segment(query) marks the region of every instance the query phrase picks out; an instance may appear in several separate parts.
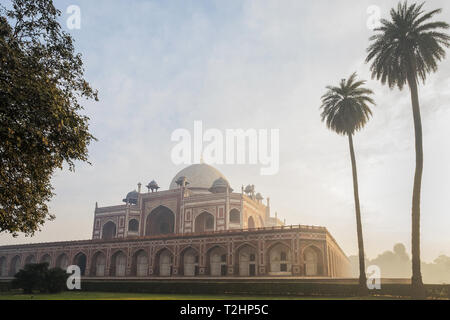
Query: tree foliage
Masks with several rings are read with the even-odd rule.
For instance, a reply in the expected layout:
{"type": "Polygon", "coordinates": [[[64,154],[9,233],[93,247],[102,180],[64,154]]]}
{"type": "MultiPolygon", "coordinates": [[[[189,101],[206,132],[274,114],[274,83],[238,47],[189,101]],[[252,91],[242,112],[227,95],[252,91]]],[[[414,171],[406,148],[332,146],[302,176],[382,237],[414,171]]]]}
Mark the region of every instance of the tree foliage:
{"type": "Polygon", "coordinates": [[[344,135],[352,135],[364,127],[372,114],[369,104],[375,104],[374,100],[369,96],[374,93],[369,89],[362,86],[366,83],[364,80],[356,81],[357,74],[353,73],[349,79],[343,79],[338,86],[327,86],[327,91],[322,97],[321,115],[322,121],[326,123],[327,127],[339,134],[344,135]]]}
{"type": "Polygon", "coordinates": [[[48,269],[48,263],[41,263],[37,264],[28,264],[14,276],[15,278],[12,284],[14,288],[19,288],[23,289],[24,293],[29,294],[33,293],[33,291],[38,291],[41,293],[58,293],[64,290],[65,288],[68,275],[64,270],[57,268],[48,269]]]}
{"type": "Polygon", "coordinates": [[[381,27],[375,29],[376,33],[369,39],[372,41],[369,47],[366,62],[371,62],[372,78],[376,78],[391,88],[398,87],[401,91],[407,83],[410,90],[414,125],[416,164],[414,179],[411,216],[412,220],[411,244],[412,260],[412,297],[418,299],[426,297],[422,279],[420,255],[420,221],[421,211],[420,207],[423,169],[424,165],[422,126],[418,87],[419,80],[425,81],[428,74],[437,71],[438,63],[446,57],[446,50],[450,45],[450,36],[446,32],[450,27],[446,22],[430,20],[443,10],[438,9],[427,12],[423,10],[424,4],[410,4],[406,1],[398,4],[397,8],[390,11],[391,20],[381,19],[381,27]]]}
{"type": "Polygon", "coordinates": [[[37,290],[45,292],[45,275],[48,269],[48,263],[42,263],[38,264],[28,264],[22,269],[14,275],[15,279],[14,279],[12,284],[14,288],[19,288],[23,289],[24,293],[31,294],[33,290],[37,290]]]}
{"type": "Polygon", "coordinates": [[[47,204],[53,195],[51,180],[53,172],[58,168],[62,169],[64,163],[68,164],[69,170],[74,170],[76,161],[88,161],[88,146],[94,138],[88,131],[88,117],[82,114],[81,100],[97,99],[97,94],[85,79],[81,55],[75,53],[72,37],[62,29],[57,19],[61,14],[54,6],[51,0],[12,0],[11,8],[0,7],[0,232],[8,232],[16,236],[21,232],[32,236],[46,221],[55,218],[49,212],[47,204]]]}
{"type": "Polygon", "coordinates": [[[448,23],[441,21],[429,21],[443,9],[438,9],[427,12],[423,10],[424,3],[408,5],[406,1],[398,4],[397,8],[390,11],[391,20],[381,19],[381,27],[375,29],[376,34],[370,38],[371,44],[368,49],[368,54],[366,62],[372,62],[371,66],[372,76],[384,84],[388,84],[390,88],[397,86],[401,89],[408,81],[409,76],[416,80],[420,79],[425,81],[428,73],[437,71],[438,62],[444,59],[446,55],[445,49],[450,46],[450,36],[444,32],[450,27],[448,23]]]}
{"type": "Polygon", "coordinates": [[[58,293],[65,290],[67,288],[67,284],[66,283],[69,276],[63,269],[59,268],[51,268],[46,272],[45,277],[45,288],[46,292],[51,293],[58,293]]]}
{"type": "Polygon", "coordinates": [[[357,81],[357,74],[353,73],[348,80],[343,78],[338,86],[327,86],[327,92],[322,96],[321,117],[329,129],[334,131],[339,135],[348,135],[350,155],[352,167],[353,186],[355,206],[359,259],[359,266],[360,270],[359,279],[359,295],[364,296],[368,294],[366,273],[364,256],[365,258],[360,204],[356,159],[355,154],[353,140],[353,136],[355,132],[361,130],[369,120],[372,113],[369,105],[376,105],[371,96],[373,91],[363,86],[366,82],[362,80],[357,81]]]}

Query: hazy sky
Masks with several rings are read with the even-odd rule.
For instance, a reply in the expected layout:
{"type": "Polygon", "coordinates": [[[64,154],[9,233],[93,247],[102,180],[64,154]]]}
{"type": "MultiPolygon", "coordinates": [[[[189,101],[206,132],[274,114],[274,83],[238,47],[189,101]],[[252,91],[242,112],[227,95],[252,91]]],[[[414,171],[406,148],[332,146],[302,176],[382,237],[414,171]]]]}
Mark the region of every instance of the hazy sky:
{"type": "MultiPolygon", "coordinates": [[[[170,151],[175,144],[169,139],[176,128],[193,129],[194,120],[202,120],[205,128],[229,129],[242,128],[280,129],[280,170],[276,176],[260,176],[260,166],[226,165],[218,166],[237,191],[242,184],[255,184],[257,191],[271,198],[272,210],[289,224],[325,225],[348,255],[356,254],[357,248],[351,169],[347,139],[329,131],[320,120],[320,99],[326,85],[335,84],[356,70],[363,79],[370,79],[369,68],[364,62],[371,32],[366,26],[369,5],[378,5],[385,17],[394,1],[278,1],[111,1],[107,0],[54,2],[63,13],[62,22],[69,16],[64,13],[69,5],[76,4],[81,8],[81,30],[70,30],[84,59],[87,79],[99,90],[100,103],[86,103],[85,113],[91,118],[91,130],[98,140],[89,147],[92,165],[78,164],[75,172],[57,171],[53,180],[56,196],[49,205],[57,220],[48,223],[32,238],[0,236],[1,244],[84,239],[91,238],[95,201],[101,206],[120,204],[125,195],[140,182],[145,185],[154,178],[164,190],[181,167],[171,163],[170,151]]],[[[366,254],[371,258],[401,241],[410,251],[411,201],[414,168],[413,127],[409,91],[390,90],[371,80],[367,83],[375,92],[374,117],[363,131],[355,137],[366,254]]],[[[425,161],[422,204],[422,258],[430,262],[440,254],[450,255],[450,214],[449,210],[450,178],[450,153],[448,139],[450,132],[450,60],[445,60],[419,91],[423,118],[425,161]]],[[[450,6],[447,0],[427,2],[426,9],[444,8],[440,18],[450,23],[450,6]]]]}

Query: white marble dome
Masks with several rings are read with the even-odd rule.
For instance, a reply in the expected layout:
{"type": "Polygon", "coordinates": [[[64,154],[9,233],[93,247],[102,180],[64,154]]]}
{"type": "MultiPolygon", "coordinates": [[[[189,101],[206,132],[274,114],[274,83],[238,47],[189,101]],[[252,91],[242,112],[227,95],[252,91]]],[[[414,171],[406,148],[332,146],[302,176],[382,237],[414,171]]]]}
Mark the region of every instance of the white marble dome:
{"type": "Polygon", "coordinates": [[[175,189],[179,188],[176,182],[180,177],[186,177],[187,182],[189,182],[188,187],[191,188],[209,189],[217,179],[221,178],[228,182],[228,181],[222,173],[215,168],[205,163],[199,164],[194,164],[187,167],[182,170],[173,178],[169,188],[171,189],[175,189]]]}

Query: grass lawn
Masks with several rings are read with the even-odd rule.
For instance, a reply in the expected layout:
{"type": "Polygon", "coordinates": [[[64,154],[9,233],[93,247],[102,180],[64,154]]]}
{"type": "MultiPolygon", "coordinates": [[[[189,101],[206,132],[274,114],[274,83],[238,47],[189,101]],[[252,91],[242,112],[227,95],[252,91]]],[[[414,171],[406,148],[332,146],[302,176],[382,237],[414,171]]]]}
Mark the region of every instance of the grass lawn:
{"type": "Polygon", "coordinates": [[[232,295],[205,295],[161,294],[131,293],[94,292],[81,292],[74,291],[70,292],[65,292],[58,294],[37,294],[29,295],[17,293],[0,293],[0,300],[359,300],[363,299],[378,300],[393,299],[395,298],[377,297],[369,297],[365,298],[353,297],[311,297],[289,296],[254,296],[232,295]]]}

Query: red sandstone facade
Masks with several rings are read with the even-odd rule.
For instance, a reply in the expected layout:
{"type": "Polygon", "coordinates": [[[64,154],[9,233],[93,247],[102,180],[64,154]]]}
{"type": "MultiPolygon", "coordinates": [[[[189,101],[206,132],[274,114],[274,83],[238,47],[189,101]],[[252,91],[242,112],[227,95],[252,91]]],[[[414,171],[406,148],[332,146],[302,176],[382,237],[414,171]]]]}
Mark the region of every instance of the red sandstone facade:
{"type": "Polygon", "coordinates": [[[253,185],[234,194],[226,179],[215,169],[205,164],[189,166],[174,177],[169,190],[158,192],[157,184],[152,181],[148,186],[153,192],[143,193],[136,191],[130,192],[124,200],[126,204],[95,209],[92,240],[8,246],[0,247],[0,277],[11,277],[27,263],[48,262],[50,266],[64,268],[72,264],[78,265],[85,277],[151,278],[156,277],[246,277],[273,276],[328,277],[332,278],[349,276],[350,264],[345,254],[325,227],[285,226],[276,218],[270,216],[270,202],[264,205],[260,194],[255,194],[253,185]]]}

